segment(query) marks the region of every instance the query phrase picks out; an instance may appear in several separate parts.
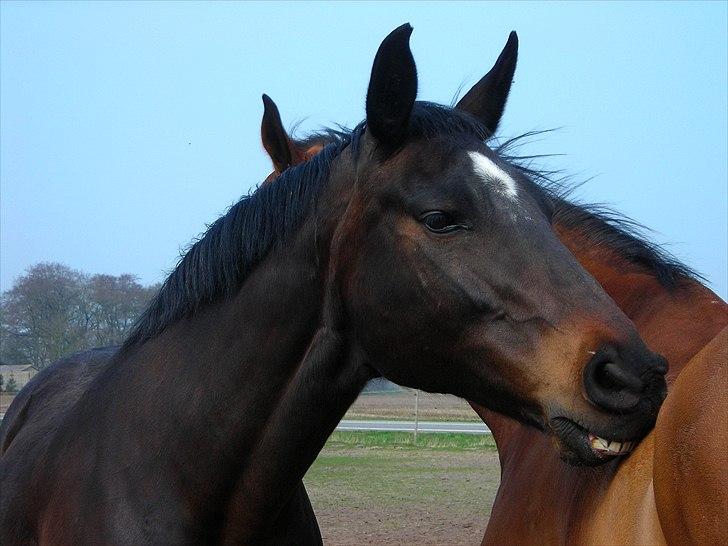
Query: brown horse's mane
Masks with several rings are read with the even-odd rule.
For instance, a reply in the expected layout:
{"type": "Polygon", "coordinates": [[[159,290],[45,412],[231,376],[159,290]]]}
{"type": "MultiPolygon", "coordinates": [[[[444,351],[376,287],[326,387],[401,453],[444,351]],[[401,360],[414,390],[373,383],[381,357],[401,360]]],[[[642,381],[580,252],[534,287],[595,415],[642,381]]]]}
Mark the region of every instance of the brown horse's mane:
{"type": "Polygon", "coordinates": [[[573,197],[574,190],[582,186],[584,182],[576,182],[561,171],[548,171],[533,166],[533,161],[551,155],[527,156],[515,155],[514,150],[535,136],[551,131],[528,132],[501,142],[490,142],[494,150],[503,161],[522,173],[549,196],[552,206],[552,223],[566,230],[578,233],[583,243],[590,246],[607,249],[623,263],[651,275],[666,289],[672,290],[681,286],[687,281],[707,282],[701,275],[681,262],[661,245],[649,241],[647,234],[650,230],[638,222],[604,204],[580,202],[573,197]]]}
{"type": "Polygon", "coordinates": [[[606,206],[599,204],[579,204],[566,199],[559,199],[555,204],[553,222],[568,230],[576,230],[587,245],[609,249],[626,263],[646,273],[650,274],[666,289],[673,290],[682,286],[688,281],[708,282],[699,273],[682,263],[663,247],[646,239],[642,233],[646,228],[637,222],[606,206]]]}
{"type": "Polygon", "coordinates": [[[572,197],[575,189],[582,186],[584,182],[575,182],[561,171],[549,171],[533,167],[533,161],[550,155],[528,156],[515,155],[514,150],[535,136],[551,131],[528,132],[495,144],[493,148],[500,158],[538,185],[541,190],[548,194],[552,205],[552,223],[566,230],[578,233],[583,243],[589,246],[607,249],[623,263],[653,276],[665,289],[672,290],[678,288],[688,281],[707,282],[701,275],[681,262],[661,245],[651,242],[646,235],[650,230],[638,222],[604,204],[596,203],[582,203],[572,197]]]}

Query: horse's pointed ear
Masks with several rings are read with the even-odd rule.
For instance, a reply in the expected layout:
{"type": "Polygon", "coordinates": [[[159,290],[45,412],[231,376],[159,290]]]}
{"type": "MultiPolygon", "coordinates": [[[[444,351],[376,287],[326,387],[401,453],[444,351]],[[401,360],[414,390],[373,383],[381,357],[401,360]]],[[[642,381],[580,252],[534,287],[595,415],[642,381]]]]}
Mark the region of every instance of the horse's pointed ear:
{"type": "Polygon", "coordinates": [[[296,147],[292,140],[288,135],[283,126],[278,108],[272,99],[267,95],[263,93],[262,98],[264,106],[264,112],[261,125],[261,134],[263,146],[270,157],[273,163],[275,171],[279,174],[289,167],[295,164],[296,156],[295,151],[296,147]]]}
{"type": "Polygon", "coordinates": [[[456,105],[457,109],[468,112],[481,121],[491,134],[495,133],[504,111],[516,68],[518,51],[518,38],[516,32],[512,31],[505,46],[493,67],[456,105]]]}
{"type": "Polygon", "coordinates": [[[366,121],[368,130],[378,143],[394,149],[406,139],[410,115],[413,107],[417,92],[417,76],[415,63],[409,45],[409,39],[413,29],[409,24],[404,24],[393,31],[385,38],[379,48],[374,60],[366,101],[366,121]]]}

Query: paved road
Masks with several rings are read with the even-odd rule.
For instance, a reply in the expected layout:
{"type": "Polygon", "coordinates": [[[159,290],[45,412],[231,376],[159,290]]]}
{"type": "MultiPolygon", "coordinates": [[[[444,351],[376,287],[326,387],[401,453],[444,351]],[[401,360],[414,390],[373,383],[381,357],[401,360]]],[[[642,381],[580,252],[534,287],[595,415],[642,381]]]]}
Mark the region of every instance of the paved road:
{"type": "MultiPolygon", "coordinates": [[[[414,421],[368,420],[342,420],[337,427],[337,430],[354,431],[358,430],[379,431],[393,431],[414,432],[415,425],[414,421]]],[[[491,432],[484,423],[470,422],[443,422],[419,421],[418,426],[418,432],[452,432],[474,434],[490,434],[491,432]]]]}

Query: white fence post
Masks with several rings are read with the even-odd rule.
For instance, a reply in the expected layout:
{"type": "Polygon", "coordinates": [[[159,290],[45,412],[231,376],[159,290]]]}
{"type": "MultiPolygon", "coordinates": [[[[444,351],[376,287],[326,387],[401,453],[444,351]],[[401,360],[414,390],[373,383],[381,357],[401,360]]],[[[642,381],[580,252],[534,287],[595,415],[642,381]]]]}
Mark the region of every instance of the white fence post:
{"type": "Polygon", "coordinates": [[[418,427],[418,414],[419,390],[415,390],[415,414],[414,437],[414,444],[417,445],[418,427]]]}

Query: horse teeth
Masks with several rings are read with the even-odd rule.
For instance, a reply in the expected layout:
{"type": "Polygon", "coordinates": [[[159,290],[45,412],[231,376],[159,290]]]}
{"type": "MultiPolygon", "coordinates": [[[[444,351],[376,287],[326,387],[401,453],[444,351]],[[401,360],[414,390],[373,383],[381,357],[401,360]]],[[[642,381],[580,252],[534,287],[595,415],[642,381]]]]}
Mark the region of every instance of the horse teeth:
{"type": "Polygon", "coordinates": [[[600,450],[608,450],[608,442],[604,439],[597,436],[591,436],[590,441],[592,448],[600,450]]]}
{"type": "Polygon", "coordinates": [[[611,452],[615,453],[619,453],[621,450],[622,444],[619,442],[614,441],[609,443],[608,450],[611,452]]]}
{"type": "Polygon", "coordinates": [[[589,434],[589,438],[590,444],[592,448],[598,451],[606,452],[614,454],[623,454],[631,451],[634,445],[634,442],[627,442],[609,441],[603,438],[589,434]]]}

